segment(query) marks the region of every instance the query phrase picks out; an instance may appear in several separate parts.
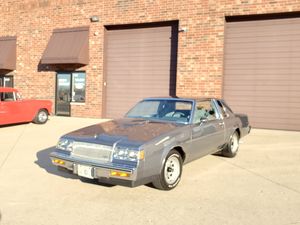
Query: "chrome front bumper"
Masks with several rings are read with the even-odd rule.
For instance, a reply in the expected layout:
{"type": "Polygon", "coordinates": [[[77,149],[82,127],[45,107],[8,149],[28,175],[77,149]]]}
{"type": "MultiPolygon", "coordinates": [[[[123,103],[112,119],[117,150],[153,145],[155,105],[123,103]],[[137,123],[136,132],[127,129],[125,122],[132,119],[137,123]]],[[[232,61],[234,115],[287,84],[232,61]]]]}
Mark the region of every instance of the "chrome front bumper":
{"type": "MultiPolygon", "coordinates": [[[[90,160],[84,159],[77,157],[72,156],[58,152],[52,152],[50,155],[51,160],[53,165],[57,166],[62,167],[82,177],[93,179],[105,179],[109,183],[118,184],[118,180],[129,181],[135,182],[137,179],[137,171],[136,167],[125,165],[110,163],[101,163],[94,160],[90,160]],[[87,168],[87,174],[81,172],[82,167],[87,168]]],[[[133,186],[133,183],[128,185],[133,186]]]]}

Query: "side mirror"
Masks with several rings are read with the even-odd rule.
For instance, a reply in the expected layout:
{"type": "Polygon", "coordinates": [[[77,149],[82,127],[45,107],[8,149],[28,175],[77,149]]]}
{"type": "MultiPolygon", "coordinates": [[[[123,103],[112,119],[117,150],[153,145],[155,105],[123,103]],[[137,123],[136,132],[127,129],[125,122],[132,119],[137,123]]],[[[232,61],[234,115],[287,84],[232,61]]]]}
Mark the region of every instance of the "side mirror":
{"type": "Polygon", "coordinates": [[[20,93],[18,91],[16,94],[16,100],[18,101],[22,100],[22,97],[20,93]]]}
{"type": "Polygon", "coordinates": [[[204,124],[208,122],[208,119],[206,118],[201,118],[200,121],[200,125],[204,124]]]}

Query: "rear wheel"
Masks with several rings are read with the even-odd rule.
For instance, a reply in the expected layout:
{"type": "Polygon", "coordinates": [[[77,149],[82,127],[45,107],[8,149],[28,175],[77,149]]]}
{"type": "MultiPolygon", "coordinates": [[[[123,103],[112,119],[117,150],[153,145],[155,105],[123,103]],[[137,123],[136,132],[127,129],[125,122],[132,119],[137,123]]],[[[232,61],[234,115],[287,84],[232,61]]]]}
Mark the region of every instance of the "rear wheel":
{"type": "Polygon", "coordinates": [[[235,131],[230,138],[229,142],[226,146],[222,151],[222,155],[227,157],[231,157],[231,158],[236,156],[237,153],[239,148],[239,135],[237,131],[235,131]]]}
{"type": "Polygon", "coordinates": [[[176,187],[179,182],[181,178],[182,170],[182,158],[180,154],[175,150],[171,150],[166,157],[164,164],[164,165],[160,174],[152,183],[155,188],[163,190],[170,190],[176,187]]]}
{"type": "Polygon", "coordinates": [[[43,124],[47,122],[48,118],[48,112],[46,110],[42,109],[40,110],[39,110],[34,119],[33,122],[37,124],[43,124]]]}

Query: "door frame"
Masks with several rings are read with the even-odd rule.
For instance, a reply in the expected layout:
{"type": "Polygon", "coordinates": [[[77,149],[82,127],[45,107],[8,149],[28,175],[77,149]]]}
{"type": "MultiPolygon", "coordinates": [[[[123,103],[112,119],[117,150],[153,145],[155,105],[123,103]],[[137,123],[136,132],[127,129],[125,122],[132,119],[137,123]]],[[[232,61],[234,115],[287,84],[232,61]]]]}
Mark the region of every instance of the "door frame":
{"type": "Polygon", "coordinates": [[[7,87],[12,87],[13,89],[14,85],[14,76],[12,75],[5,75],[1,74],[0,77],[0,86],[7,87]],[[11,84],[13,85],[9,86],[5,86],[5,78],[10,78],[11,80],[11,84]]]}
{"type": "MultiPolygon", "coordinates": [[[[56,82],[55,89],[55,115],[60,116],[69,116],[70,118],[71,114],[71,101],[69,101],[69,110],[68,115],[57,115],[57,102],[58,86],[58,75],[61,74],[69,74],[70,76],[70,95],[72,91],[71,88],[72,90],[72,72],[74,71],[57,71],[56,74],[56,79],[55,84],[56,82]]],[[[71,96],[68,97],[71,99],[71,96]]]]}

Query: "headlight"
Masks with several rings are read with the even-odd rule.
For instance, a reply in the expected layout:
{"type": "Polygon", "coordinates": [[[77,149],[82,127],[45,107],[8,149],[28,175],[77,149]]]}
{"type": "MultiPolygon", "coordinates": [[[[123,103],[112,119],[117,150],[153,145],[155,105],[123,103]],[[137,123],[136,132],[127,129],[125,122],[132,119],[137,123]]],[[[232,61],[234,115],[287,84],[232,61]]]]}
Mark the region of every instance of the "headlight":
{"type": "Polygon", "coordinates": [[[117,147],[114,149],[114,153],[113,155],[114,159],[124,160],[131,161],[135,161],[135,162],[139,160],[143,160],[144,158],[144,153],[143,149],[142,151],[131,150],[127,148],[117,147]]]}
{"type": "Polygon", "coordinates": [[[75,141],[64,138],[60,138],[60,139],[57,144],[56,147],[57,148],[62,150],[69,151],[71,152],[73,149],[73,142],[75,141]]]}

